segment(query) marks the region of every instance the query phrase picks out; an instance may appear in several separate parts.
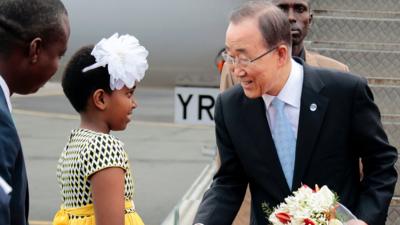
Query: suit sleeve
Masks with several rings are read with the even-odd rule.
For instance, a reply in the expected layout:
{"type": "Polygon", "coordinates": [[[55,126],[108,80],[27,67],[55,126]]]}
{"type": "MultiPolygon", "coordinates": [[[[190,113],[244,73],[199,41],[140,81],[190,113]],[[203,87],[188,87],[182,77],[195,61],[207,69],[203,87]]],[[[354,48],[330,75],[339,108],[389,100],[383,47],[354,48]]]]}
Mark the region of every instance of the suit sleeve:
{"type": "MultiPolygon", "coordinates": [[[[13,176],[15,168],[15,164],[18,157],[18,151],[16,147],[15,141],[13,138],[13,133],[12,124],[9,117],[4,110],[6,109],[0,107],[0,175],[8,184],[13,185],[13,176]]],[[[10,199],[3,198],[1,203],[0,218],[1,224],[10,224],[11,218],[10,203],[10,199]]]]}
{"type": "Polygon", "coordinates": [[[216,103],[215,112],[216,137],[221,161],[221,165],[218,171],[214,177],[213,182],[209,190],[204,195],[196,216],[193,223],[202,223],[206,225],[230,225],[235,217],[241,205],[246,189],[248,181],[234,148],[233,144],[225,123],[221,97],[219,96],[216,103]]]}
{"type": "Polygon", "coordinates": [[[10,219],[9,214],[10,214],[9,209],[9,202],[10,198],[8,194],[7,195],[1,186],[0,188],[0,224],[5,225],[11,224],[10,223],[10,219]]]}
{"type": "Polygon", "coordinates": [[[364,177],[361,183],[361,193],[355,214],[369,225],[380,224],[384,224],[397,179],[397,173],[394,166],[397,159],[397,151],[393,146],[389,145],[388,140],[382,125],[379,110],[373,101],[373,95],[365,80],[360,80],[355,92],[355,100],[353,108],[353,141],[355,149],[358,149],[364,168],[364,177]]]}

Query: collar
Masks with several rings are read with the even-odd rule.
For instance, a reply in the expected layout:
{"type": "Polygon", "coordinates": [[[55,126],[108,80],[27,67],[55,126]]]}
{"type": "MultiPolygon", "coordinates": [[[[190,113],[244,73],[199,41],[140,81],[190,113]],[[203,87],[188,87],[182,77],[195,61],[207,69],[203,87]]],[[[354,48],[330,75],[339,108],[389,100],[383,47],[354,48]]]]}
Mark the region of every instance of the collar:
{"type": "Polygon", "coordinates": [[[300,104],[302,88],[304,75],[304,71],[302,65],[296,62],[295,60],[291,59],[291,65],[292,63],[291,71],[289,75],[289,77],[283,88],[279,93],[277,96],[273,96],[266,94],[262,95],[262,97],[268,110],[269,107],[272,101],[275,97],[278,97],[279,99],[287,104],[292,106],[296,108],[300,108],[300,104]]]}
{"type": "Polygon", "coordinates": [[[8,86],[2,76],[0,74],[0,87],[3,91],[7,104],[8,107],[10,112],[12,111],[12,107],[10,99],[10,91],[8,86]]]}

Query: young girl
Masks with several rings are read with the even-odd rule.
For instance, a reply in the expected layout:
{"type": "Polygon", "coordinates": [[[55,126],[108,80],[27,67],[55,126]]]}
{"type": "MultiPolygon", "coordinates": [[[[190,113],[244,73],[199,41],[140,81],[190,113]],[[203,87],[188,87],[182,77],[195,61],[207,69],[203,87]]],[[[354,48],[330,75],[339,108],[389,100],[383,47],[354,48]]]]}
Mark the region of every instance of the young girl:
{"type": "Polygon", "coordinates": [[[121,141],[109,134],[111,130],[124,130],[131,119],[132,111],[137,105],[134,99],[135,84],[142,79],[148,66],[146,59],[148,53],[145,48],[139,45],[138,41],[135,37],[128,35],[119,36],[115,34],[109,38],[101,40],[96,46],[83,47],[74,54],[66,68],[62,82],[64,92],[74,108],[80,115],[81,120],[79,128],[73,130],[61,155],[57,169],[57,178],[60,185],[63,203],[60,209],[55,216],[53,225],[121,225],[125,224],[144,225],[136,211],[133,202],[134,185],[127,154],[121,141]]]}

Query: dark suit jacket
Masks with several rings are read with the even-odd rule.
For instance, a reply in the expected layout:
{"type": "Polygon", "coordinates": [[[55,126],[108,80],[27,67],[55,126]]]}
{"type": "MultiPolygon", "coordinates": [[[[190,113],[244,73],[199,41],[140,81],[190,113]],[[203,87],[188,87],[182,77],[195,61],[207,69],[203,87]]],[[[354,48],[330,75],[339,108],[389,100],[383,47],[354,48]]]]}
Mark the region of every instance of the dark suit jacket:
{"type": "Polygon", "coordinates": [[[0,224],[2,225],[6,225],[10,224],[9,217],[9,202],[10,198],[9,195],[7,195],[3,189],[3,188],[0,187],[0,224]]]}
{"type": "MultiPolygon", "coordinates": [[[[371,225],[384,225],[389,204],[393,194],[397,176],[394,166],[397,159],[397,150],[388,144],[387,137],[382,127],[379,110],[373,101],[373,97],[365,79],[346,73],[304,65],[304,78],[299,119],[293,187],[288,187],[281,167],[267,121],[265,105],[262,98],[250,99],[245,96],[241,86],[237,86],[223,93],[218,97],[215,110],[215,116],[217,143],[221,159],[221,166],[214,178],[213,183],[204,196],[194,221],[208,225],[224,225],[231,224],[241,204],[248,182],[250,187],[252,199],[252,224],[269,224],[261,206],[264,201],[273,208],[304,183],[312,187],[326,185],[339,195],[340,202],[346,206],[359,218],[371,225]],[[359,181],[359,157],[362,158],[365,176],[362,182],[359,181]],[[314,102],[317,106],[317,111],[311,111],[310,106],[314,102]]],[[[304,64],[301,59],[296,59],[299,63],[304,64]]]]}
{"type": "Polygon", "coordinates": [[[26,172],[24,159],[19,138],[6,102],[2,89],[0,87],[0,176],[12,187],[11,198],[8,206],[6,209],[6,214],[4,218],[5,221],[9,221],[13,225],[23,225],[28,224],[27,220],[28,216],[28,189],[26,172]]]}

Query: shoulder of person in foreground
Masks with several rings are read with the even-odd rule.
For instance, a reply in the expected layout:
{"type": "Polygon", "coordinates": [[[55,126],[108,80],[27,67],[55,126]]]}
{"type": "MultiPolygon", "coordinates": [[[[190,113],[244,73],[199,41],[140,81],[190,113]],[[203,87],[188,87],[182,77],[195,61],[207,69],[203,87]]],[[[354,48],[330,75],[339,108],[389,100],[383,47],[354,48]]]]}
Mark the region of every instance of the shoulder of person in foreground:
{"type": "Polygon", "coordinates": [[[220,94],[219,97],[222,102],[223,103],[227,102],[236,101],[245,97],[243,89],[240,84],[235,84],[237,85],[233,85],[231,88],[227,89],[220,94]]]}
{"type": "Polygon", "coordinates": [[[220,83],[220,91],[222,92],[226,90],[239,83],[237,79],[234,76],[231,71],[229,67],[231,67],[226,63],[224,63],[223,68],[221,72],[220,83]]]}
{"type": "Polygon", "coordinates": [[[99,133],[94,133],[90,139],[88,139],[86,145],[87,147],[80,152],[80,159],[83,167],[82,170],[86,178],[88,178],[93,174],[106,168],[111,167],[117,167],[122,168],[125,172],[125,170],[129,169],[128,162],[128,157],[123,147],[123,143],[112,135],[99,133]]]}
{"type": "Polygon", "coordinates": [[[304,63],[301,59],[295,57],[295,59],[298,63],[303,64],[304,72],[305,76],[311,76],[311,79],[304,79],[305,82],[311,81],[314,82],[319,79],[323,84],[325,88],[333,87],[340,88],[341,86],[351,88],[353,88],[361,82],[364,85],[368,86],[367,81],[365,78],[357,74],[352,73],[348,71],[340,70],[330,67],[324,67],[312,65],[308,61],[304,63]]]}
{"type": "Polygon", "coordinates": [[[347,72],[349,71],[349,67],[346,65],[332,58],[325,56],[322,55],[318,53],[306,50],[306,62],[310,65],[317,67],[329,68],[347,72]]]}

